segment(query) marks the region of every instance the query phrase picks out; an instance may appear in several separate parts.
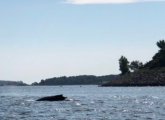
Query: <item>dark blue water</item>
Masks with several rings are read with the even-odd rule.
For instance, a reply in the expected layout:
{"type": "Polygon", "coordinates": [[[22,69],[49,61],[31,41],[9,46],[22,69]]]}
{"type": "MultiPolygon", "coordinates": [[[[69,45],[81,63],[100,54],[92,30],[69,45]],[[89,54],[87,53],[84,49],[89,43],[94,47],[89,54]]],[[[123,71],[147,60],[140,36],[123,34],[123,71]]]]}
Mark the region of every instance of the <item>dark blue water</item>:
{"type": "Polygon", "coordinates": [[[165,120],[165,87],[109,87],[103,88],[105,87],[89,86],[62,86],[64,87],[56,86],[41,86],[35,87],[31,86],[21,87],[7,87],[3,86],[5,87],[0,87],[0,120],[165,120]],[[69,101],[53,102],[40,102],[35,100],[43,96],[55,95],[62,94],[68,97],[69,101]]]}

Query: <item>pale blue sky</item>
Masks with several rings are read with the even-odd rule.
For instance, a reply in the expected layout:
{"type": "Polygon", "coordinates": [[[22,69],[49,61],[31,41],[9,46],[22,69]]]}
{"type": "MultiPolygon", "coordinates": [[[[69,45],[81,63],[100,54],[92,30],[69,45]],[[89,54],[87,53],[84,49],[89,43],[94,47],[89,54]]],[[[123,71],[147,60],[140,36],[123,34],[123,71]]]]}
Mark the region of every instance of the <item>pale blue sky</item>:
{"type": "MultiPolygon", "coordinates": [[[[55,77],[66,75],[66,76],[90,74],[91,75],[99,75],[116,74],[120,73],[119,69],[118,60],[122,54],[127,57],[129,61],[135,60],[139,60],[143,62],[149,61],[158,50],[155,44],[158,40],[165,38],[165,2],[140,2],[111,4],[112,0],[106,0],[110,3],[94,3],[95,0],[88,0],[93,2],[89,4],[76,4],[75,2],[83,0],[68,1],[60,0],[29,0],[25,1],[19,0],[4,0],[0,2],[0,75],[0,79],[5,80],[21,80],[27,83],[31,83],[35,81],[39,81],[46,78],[55,77]]],[[[124,0],[119,0],[123,2],[124,0]]]]}

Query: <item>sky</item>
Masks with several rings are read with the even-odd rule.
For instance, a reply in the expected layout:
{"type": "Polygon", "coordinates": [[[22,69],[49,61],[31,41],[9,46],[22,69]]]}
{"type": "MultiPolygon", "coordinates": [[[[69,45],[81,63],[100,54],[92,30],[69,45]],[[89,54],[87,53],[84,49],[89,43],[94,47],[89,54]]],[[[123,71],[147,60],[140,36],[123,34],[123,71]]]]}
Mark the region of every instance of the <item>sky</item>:
{"type": "Polygon", "coordinates": [[[165,0],[29,0],[25,1],[19,0],[1,0],[0,3],[0,80],[7,80],[22,81],[26,83],[38,82],[42,79],[64,76],[87,75],[94,75],[101,76],[99,75],[120,74],[118,60],[123,54],[129,61],[138,60],[144,63],[152,59],[152,57],[158,50],[155,43],[160,40],[165,38],[165,0]]]}

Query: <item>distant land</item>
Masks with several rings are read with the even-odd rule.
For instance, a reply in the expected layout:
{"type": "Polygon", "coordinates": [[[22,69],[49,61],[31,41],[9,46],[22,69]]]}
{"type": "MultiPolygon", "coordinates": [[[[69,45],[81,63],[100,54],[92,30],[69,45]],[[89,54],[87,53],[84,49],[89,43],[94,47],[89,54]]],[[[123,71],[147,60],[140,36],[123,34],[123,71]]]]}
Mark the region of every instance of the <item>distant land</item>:
{"type": "Polygon", "coordinates": [[[23,81],[10,81],[4,80],[0,80],[0,86],[26,86],[28,84],[21,82],[23,81]]]}
{"type": "Polygon", "coordinates": [[[101,85],[101,84],[109,82],[111,80],[116,80],[118,77],[118,75],[111,75],[101,76],[85,75],[81,75],[79,76],[75,76],[65,77],[67,76],[59,77],[50,78],[43,80],[42,79],[39,83],[35,82],[31,84],[35,86],[37,85],[41,86],[48,85],[50,86],[53,85],[51,86],[56,85],[101,85]]]}
{"type": "MultiPolygon", "coordinates": [[[[117,75],[94,76],[95,75],[83,75],[66,77],[66,76],[43,79],[39,82],[35,82],[30,85],[35,86],[45,86],[64,85],[91,85],[110,86],[165,86],[165,41],[163,40],[161,40],[156,43],[157,47],[158,45],[159,51],[151,58],[153,59],[144,64],[141,62],[137,60],[135,60],[131,62],[128,61],[126,57],[122,56],[121,57],[119,60],[119,68],[121,72],[121,74],[117,75]]],[[[4,81],[0,80],[0,86],[10,85],[19,86],[23,86],[28,85],[20,81],[4,81]]]]}

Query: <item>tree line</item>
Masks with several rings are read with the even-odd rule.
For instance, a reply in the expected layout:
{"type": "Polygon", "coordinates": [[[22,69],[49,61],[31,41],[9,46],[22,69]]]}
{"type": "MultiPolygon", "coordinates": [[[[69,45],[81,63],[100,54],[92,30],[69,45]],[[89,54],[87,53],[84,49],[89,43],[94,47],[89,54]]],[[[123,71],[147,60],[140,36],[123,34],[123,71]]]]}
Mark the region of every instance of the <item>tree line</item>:
{"type": "Polygon", "coordinates": [[[118,75],[110,75],[102,76],[86,75],[82,75],[78,76],[72,76],[68,77],[64,76],[60,77],[49,78],[44,80],[41,80],[39,83],[35,82],[31,84],[33,85],[100,85],[106,82],[110,82],[108,81],[117,79],[118,75]]]}

